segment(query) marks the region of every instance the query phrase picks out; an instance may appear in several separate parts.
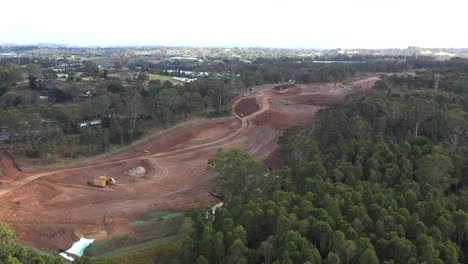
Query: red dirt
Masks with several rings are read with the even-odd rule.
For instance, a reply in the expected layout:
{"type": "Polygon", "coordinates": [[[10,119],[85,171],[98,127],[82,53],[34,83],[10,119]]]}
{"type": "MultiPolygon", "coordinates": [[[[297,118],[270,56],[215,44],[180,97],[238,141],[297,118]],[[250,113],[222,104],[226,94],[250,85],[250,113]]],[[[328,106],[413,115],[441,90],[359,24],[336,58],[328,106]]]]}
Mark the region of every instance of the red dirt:
{"type": "Polygon", "coordinates": [[[240,100],[235,106],[235,110],[236,114],[242,117],[246,117],[256,112],[260,109],[259,105],[257,103],[255,98],[247,98],[240,100]]]}
{"type": "Polygon", "coordinates": [[[377,77],[372,77],[368,78],[365,78],[361,80],[355,81],[352,85],[358,86],[362,86],[360,90],[364,92],[364,94],[367,94],[371,92],[372,87],[376,81],[377,81],[381,78],[377,77]]]}
{"type": "Polygon", "coordinates": [[[289,95],[296,95],[301,93],[302,91],[303,90],[299,87],[295,86],[296,87],[289,88],[285,90],[281,90],[272,89],[270,92],[274,94],[289,95]]]}
{"type": "Polygon", "coordinates": [[[266,159],[263,161],[268,167],[269,168],[273,170],[279,170],[283,167],[283,163],[280,157],[280,148],[278,147],[272,152],[270,154],[267,159],[266,159]]]}
{"type": "Polygon", "coordinates": [[[21,174],[21,172],[14,160],[9,153],[5,150],[3,152],[2,150],[0,161],[0,168],[2,168],[4,173],[4,176],[9,177],[14,177],[20,174],[21,174]]]}
{"type": "MultiPolygon", "coordinates": [[[[125,226],[126,219],[150,211],[161,210],[191,210],[193,205],[201,206],[218,202],[208,192],[214,181],[215,175],[207,170],[207,160],[215,156],[218,148],[230,149],[240,148],[252,154],[255,159],[264,161],[270,168],[277,169],[281,167],[281,162],[278,157],[277,139],[283,130],[294,125],[310,126],[313,121],[314,113],[324,107],[322,105],[341,99],[349,91],[335,88],[329,84],[311,84],[303,85],[280,92],[274,89],[264,90],[234,102],[233,107],[237,116],[236,120],[200,120],[186,123],[171,130],[163,137],[140,147],[138,152],[128,152],[106,157],[71,167],[23,172],[18,170],[8,153],[0,162],[7,174],[12,176],[11,181],[0,186],[0,220],[6,221],[15,231],[23,244],[55,253],[57,248],[67,248],[82,235],[97,229],[108,231],[108,238],[119,235],[132,234],[133,230],[125,226]],[[86,182],[100,175],[113,176],[119,184],[101,189],[87,186],[86,182]],[[143,177],[131,177],[124,172],[138,166],[144,166],[148,173],[143,177]],[[311,95],[318,92],[321,96],[311,95]],[[144,154],[142,150],[150,150],[144,154]]],[[[366,85],[374,82],[379,78],[360,80],[366,85]]]]}
{"type": "Polygon", "coordinates": [[[263,113],[259,115],[252,121],[255,125],[260,126],[266,126],[274,128],[279,130],[283,130],[286,129],[291,126],[288,120],[288,115],[274,111],[270,110],[268,110],[263,113]]]}
{"type": "Polygon", "coordinates": [[[326,94],[309,94],[305,95],[300,95],[293,97],[292,96],[289,100],[294,103],[298,104],[315,105],[320,106],[324,106],[335,103],[341,99],[341,96],[326,94]]]}
{"type": "Polygon", "coordinates": [[[235,121],[230,120],[219,124],[213,124],[209,122],[197,122],[196,124],[180,127],[172,131],[166,136],[161,139],[151,143],[145,146],[145,150],[148,150],[152,153],[157,153],[164,152],[170,150],[177,149],[181,145],[186,144],[190,142],[195,138],[212,130],[216,130],[220,128],[225,128],[230,125],[234,124],[235,121]]]}
{"type": "Polygon", "coordinates": [[[296,85],[294,84],[280,84],[282,85],[278,85],[273,88],[273,89],[281,91],[296,87],[296,85]]]}

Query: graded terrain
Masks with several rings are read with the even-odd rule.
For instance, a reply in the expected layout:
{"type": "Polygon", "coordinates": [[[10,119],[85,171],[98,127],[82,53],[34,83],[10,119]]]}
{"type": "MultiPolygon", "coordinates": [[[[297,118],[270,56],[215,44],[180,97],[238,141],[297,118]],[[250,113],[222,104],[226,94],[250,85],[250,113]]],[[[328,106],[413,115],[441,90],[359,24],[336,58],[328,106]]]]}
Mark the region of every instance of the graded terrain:
{"type": "Polygon", "coordinates": [[[347,83],[345,88],[336,87],[332,84],[299,84],[283,89],[278,87],[267,89],[239,98],[232,103],[234,118],[223,118],[212,120],[195,120],[175,127],[166,135],[134,152],[121,153],[71,167],[31,171],[20,171],[8,153],[3,153],[0,167],[4,168],[6,176],[1,177],[4,184],[0,186],[0,220],[7,222],[15,231],[23,244],[51,252],[67,248],[80,237],[92,233],[101,232],[100,240],[133,233],[132,228],[126,223],[129,217],[156,210],[167,211],[184,211],[219,202],[217,198],[210,195],[209,191],[215,176],[207,170],[207,160],[215,155],[219,148],[229,149],[239,148],[251,153],[257,160],[264,161],[272,170],[281,167],[278,155],[277,137],[287,128],[294,125],[309,127],[312,123],[316,112],[328,104],[338,101],[351,91],[351,86],[359,87],[364,91],[368,91],[378,77],[369,77],[364,79],[347,83]],[[102,188],[90,187],[86,182],[102,175],[115,178],[119,184],[102,188]],[[146,175],[139,177],[130,176],[127,171],[140,166],[146,168],[146,175]]]}

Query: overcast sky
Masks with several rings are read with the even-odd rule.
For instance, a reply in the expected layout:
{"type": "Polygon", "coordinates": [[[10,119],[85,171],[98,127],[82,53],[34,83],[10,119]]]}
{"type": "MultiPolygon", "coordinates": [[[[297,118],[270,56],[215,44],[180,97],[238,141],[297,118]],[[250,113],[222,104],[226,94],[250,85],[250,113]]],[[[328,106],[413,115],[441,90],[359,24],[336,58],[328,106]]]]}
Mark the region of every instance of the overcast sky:
{"type": "Polygon", "coordinates": [[[468,21],[465,16],[468,9],[467,0],[308,0],[117,0],[0,0],[0,43],[30,44],[35,43],[56,43],[76,45],[97,45],[101,46],[128,45],[214,46],[308,48],[405,48],[409,46],[430,47],[468,47],[468,21]]]}

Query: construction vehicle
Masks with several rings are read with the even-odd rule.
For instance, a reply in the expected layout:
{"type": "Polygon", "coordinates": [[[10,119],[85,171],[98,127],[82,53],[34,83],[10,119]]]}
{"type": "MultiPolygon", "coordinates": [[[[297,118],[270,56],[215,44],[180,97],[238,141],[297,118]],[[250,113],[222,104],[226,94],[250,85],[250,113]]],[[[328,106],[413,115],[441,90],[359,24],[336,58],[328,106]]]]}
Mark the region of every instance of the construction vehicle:
{"type": "Polygon", "coordinates": [[[334,87],[338,87],[342,88],[346,87],[340,82],[336,82],[334,85],[334,87]]]}
{"type": "Polygon", "coordinates": [[[135,153],[140,154],[146,154],[151,152],[148,150],[144,150],[142,151],[135,151],[135,153]]]}
{"type": "Polygon", "coordinates": [[[96,178],[91,182],[90,180],[88,183],[89,185],[97,187],[104,187],[108,185],[113,185],[117,184],[117,183],[114,178],[103,176],[98,177],[100,178],[96,178]]]}

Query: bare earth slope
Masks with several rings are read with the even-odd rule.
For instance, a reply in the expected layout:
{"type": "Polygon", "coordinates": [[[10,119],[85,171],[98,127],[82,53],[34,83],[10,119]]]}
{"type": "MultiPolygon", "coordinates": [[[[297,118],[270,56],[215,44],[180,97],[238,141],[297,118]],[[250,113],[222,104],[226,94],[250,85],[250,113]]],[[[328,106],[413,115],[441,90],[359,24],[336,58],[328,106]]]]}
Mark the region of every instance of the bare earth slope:
{"type": "MultiPolygon", "coordinates": [[[[351,89],[335,87],[330,84],[305,84],[283,90],[267,89],[246,97],[238,98],[232,106],[236,120],[192,122],[179,127],[166,136],[141,148],[150,153],[138,152],[127,153],[104,158],[72,167],[48,170],[23,172],[18,170],[11,158],[6,153],[0,165],[6,167],[6,176],[0,177],[6,183],[0,186],[0,220],[6,221],[17,233],[22,243],[52,252],[60,248],[67,248],[79,237],[97,230],[104,230],[109,234],[106,238],[133,233],[126,223],[129,217],[151,210],[185,210],[217,202],[208,192],[215,176],[207,171],[207,160],[215,155],[218,148],[230,149],[239,148],[249,152],[258,160],[264,161],[272,168],[280,167],[276,142],[278,137],[283,130],[293,125],[310,126],[317,111],[326,105],[341,99],[351,89]],[[87,186],[86,182],[100,175],[113,176],[120,184],[101,189],[87,186]],[[147,174],[143,177],[132,177],[124,172],[141,165],[146,168],[147,174]]],[[[346,86],[360,85],[364,91],[368,91],[378,77],[372,77],[350,83],[346,86]]]]}

